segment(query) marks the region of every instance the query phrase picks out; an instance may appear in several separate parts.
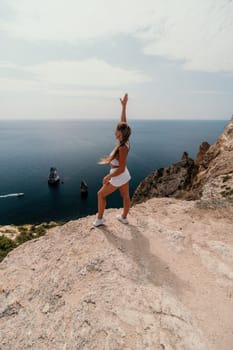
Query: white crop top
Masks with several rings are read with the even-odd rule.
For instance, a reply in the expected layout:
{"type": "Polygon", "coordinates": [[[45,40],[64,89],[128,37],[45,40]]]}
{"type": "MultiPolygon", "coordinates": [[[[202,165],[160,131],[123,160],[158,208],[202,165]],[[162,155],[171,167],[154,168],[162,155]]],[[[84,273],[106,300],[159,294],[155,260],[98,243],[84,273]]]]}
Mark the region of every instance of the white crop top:
{"type": "Polygon", "coordinates": [[[110,164],[114,166],[119,166],[119,162],[116,158],[112,160],[110,164]]]}

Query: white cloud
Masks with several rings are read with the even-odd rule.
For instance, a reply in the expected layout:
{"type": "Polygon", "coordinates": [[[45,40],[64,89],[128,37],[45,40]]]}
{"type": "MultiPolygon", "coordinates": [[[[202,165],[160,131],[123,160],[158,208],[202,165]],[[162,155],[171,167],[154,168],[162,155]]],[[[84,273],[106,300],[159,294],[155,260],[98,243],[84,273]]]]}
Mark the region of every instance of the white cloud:
{"type": "Polygon", "coordinates": [[[60,85],[70,85],[76,87],[99,87],[104,88],[113,87],[117,87],[128,84],[140,83],[149,79],[147,76],[140,72],[114,67],[104,61],[95,59],[87,59],[89,60],[77,61],[64,61],[50,62],[46,64],[36,65],[27,69],[31,71],[41,80],[49,82],[48,83],[60,85]]]}
{"type": "Polygon", "coordinates": [[[148,30],[143,33],[138,33],[144,43],[144,52],[147,54],[164,56],[173,59],[183,60],[185,69],[192,70],[196,70],[212,72],[223,71],[233,72],[233,47],[232,43],[233,35],[233,3],[226,0],[206,0],[202,2],[198,1],[189,1],[183,2],[183,6],[175,7],[173,3],[160,26],[158,31],[156,27],[151,26],[148,30]]]}
{"type": "Polygon", "coordinates": [[[5,67],[17,69],[27,74],[30,73],[31,79],[9,79],[4,78],[0,79],[0,90],[5,91],[43,91],[44,93],[64,95],[64,96],[73,95],[86,95],[91,96],[100,94],[100,90],[102,89],[101,94],[107,96],[111,96],[112,92],[119,88],[148,81],[150,79],[146,75],[140,72],[111,66],[111,65],[101,60],[93,59],[78,61],[57,61],[31,66],[24,67],[2,63],[0,61],[0,67],[5,67]]]}
{"type": "Polygon", "coordinates": [[[150,55],[157,55],[179,60],[184,64],[185,69],[215,72],[220,71],[233,72],[233,47],[232,43],[233,33],[233,2],[228,0],[143,0],[125,0],[88,0],[84,1],[78,0],[7,0],[13,11],[13,18],[0,22],[0,28],[12,35],[29,40],[53,40],[75,42],[90,40],[97,38],[108,38],[117,34],[125,34],[135,36],[141,40],[144,53],[150,55]]]}
{"type": "Polygon", "coordinates": [[[78,0],[39,0],[8,0],[14,14],[11,22],[6,22],[2,21],[2,28],[13,35],[31,40],[60,40],[71,41],[91,39],[104,36],[108,37],[119,32],[125,33],[129,33],[135,30],[135,25],[138,21],[140,15],[144,21],[150,14],[150,7],[148,9],[137,0],[133,1],[129,0],[126,2],[122,0],[115,1],[111,0],[88,0],[84,1],[78,0]]]}
{"type": "Polygon", "coordinates": [[[22,93],[31,91],[32,92],[36,92],[40,90],[40,86],[39,86],[38,82],[32,80],[8,78],[0,78],[0,92],[18,92],[20,91],[22,93]]]}

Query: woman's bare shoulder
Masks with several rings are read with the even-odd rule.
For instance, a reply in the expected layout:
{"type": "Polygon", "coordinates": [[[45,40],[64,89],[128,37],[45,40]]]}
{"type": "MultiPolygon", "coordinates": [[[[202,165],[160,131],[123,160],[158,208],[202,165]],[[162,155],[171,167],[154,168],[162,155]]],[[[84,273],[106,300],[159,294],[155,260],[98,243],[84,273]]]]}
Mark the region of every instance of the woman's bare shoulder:
{"type": "Polygon", "coordinates": [[[119,152],[124,153],[128,153],[129,149],[127,146],[127,145],[124,144],[119,147],[119,152]]]}

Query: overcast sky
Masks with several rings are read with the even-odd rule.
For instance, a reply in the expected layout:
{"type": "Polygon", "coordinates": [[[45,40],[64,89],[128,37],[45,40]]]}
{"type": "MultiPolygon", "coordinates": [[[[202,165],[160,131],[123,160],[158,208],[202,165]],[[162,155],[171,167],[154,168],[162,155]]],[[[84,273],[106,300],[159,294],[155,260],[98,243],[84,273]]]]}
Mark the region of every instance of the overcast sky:
{"type": "Polygon", "coordinates": [[[227,0],[66,0],[0,0],[0,119],[61,119],[92,118],[115,118],[120,112],[119,97],[127,91],[129,95],[128,115],[132,118],[141,118],[168,119],[172,118],[197,119],[229,119],[233,112],[233,1],[227,0]]]}

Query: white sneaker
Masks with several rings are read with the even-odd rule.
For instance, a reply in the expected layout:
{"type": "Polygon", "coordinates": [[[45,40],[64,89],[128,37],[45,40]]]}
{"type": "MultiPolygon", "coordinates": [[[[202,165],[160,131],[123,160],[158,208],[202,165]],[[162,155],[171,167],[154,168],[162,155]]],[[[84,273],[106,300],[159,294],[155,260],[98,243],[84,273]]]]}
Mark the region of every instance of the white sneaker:
{"type": "Polygon", "coordinates": [[[128,224],[128,219],[127,218],[123,218],[122,215],[116,215],[116,218],[121,222],[124,224],[128,224]]]}
{"type": "Polygon", "coordinates": [[[96,218],[94,222],[93,223],[94,226],[97,227],[101,225],[103,225],[106,220],[103,216],[101,219],[96,218]]]}

